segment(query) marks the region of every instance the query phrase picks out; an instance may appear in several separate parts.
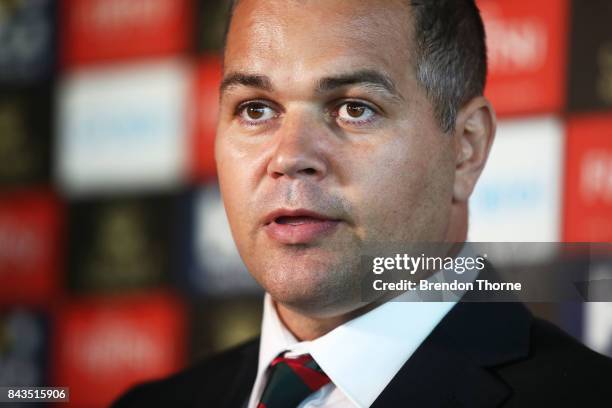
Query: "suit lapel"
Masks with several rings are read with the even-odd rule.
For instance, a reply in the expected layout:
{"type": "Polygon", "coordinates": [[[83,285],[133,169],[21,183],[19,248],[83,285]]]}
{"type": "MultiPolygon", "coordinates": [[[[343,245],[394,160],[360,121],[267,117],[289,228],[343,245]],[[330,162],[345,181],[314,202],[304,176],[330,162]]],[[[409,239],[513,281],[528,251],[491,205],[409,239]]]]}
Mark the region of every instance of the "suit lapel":
{"type": "Polygon", "coordinates": [[[518,303],[465,303],[458,303],[440,323],[406,363],[381,394],[371,407],[377,408],[401,406],[407,405],[422,407],[498,407],[512,392],[506,385],[491,374],[487,368],[525,357],[529,350],[529,331],[531,315],[523,305],[518,303]]]}

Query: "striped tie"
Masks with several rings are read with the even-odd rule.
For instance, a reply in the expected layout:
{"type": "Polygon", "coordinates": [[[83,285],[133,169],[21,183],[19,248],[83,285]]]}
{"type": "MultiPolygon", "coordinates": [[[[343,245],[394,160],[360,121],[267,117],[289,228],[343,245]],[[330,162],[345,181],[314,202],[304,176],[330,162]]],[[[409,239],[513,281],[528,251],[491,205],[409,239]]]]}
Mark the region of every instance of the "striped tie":
{"type": "Polygon", "coordinates": [[[257,408],[292,408],[296,407],[309,395],[330,382],[328,377],[309,354],[305,354],[294,358],[288,358],[280,356],[275,358],[270,365],[269,379],[257,408]]]}

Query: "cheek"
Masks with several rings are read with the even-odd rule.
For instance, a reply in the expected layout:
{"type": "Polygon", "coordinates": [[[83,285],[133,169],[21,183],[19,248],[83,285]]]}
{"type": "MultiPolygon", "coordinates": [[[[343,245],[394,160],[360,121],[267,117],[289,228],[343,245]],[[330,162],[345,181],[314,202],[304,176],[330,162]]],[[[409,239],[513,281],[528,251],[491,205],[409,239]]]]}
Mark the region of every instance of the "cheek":
{"type": "Polygon", "coordinates": [[[246,230],[246,221],[248,217],[247,211],[248,207],[246,203],[251,194],[250,179],[249,175],[252,171],[247,164],[246,160],[226,143],[217,141],[216,156],[219,185],[220,189],[232,232],[238,244],[241,236],[246,230]]]}
{"type": "Polygon", "coordinates": [[[360,234],[365,241],[381,241],[441,240],[452,197],[452,172],[446,146],[421,143],[408,144],[404,142],[389,145],[375,152],[365,163],[372,163],[360,169],[360,176],[354,171],[354,185],[359,187],[352,192],[356,201],[361,203],[359,215],[360,234]]]}
{"type": "Polygon", "coordinates": [[[241,255],[248,255],[255,251],[254,247],[258,224],[264,213],[261,207],[267,203],[258,200],[262,177],[264,177],[267,152],[263,147],[253,143],[244,143],[226,132],[225,139],[217,138],[216,155],[219,184],[234,240],[241,255]]]}

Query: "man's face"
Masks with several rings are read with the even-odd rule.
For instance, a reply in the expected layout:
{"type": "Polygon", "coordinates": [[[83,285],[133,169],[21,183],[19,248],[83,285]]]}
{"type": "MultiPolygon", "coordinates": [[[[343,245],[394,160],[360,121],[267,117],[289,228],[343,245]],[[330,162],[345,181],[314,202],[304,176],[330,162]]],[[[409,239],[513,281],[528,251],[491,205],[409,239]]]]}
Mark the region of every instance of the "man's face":
{"type": "Polygon", "coordinates": [[[358,307],[360,255],[384,243],[444,241],[449,224],[454,175],[454,146],[452,137],[440,131],[430,103],[416,81],[411,55],[410,10],[404,1],[376,0],[242,0],[237,6],[229,32],[225,56],[224,80],[216,144],[216,157],[221,190],[233,235],[240,253],[251,274],[279,303],[321,318],[351,311],[358,307]]]}

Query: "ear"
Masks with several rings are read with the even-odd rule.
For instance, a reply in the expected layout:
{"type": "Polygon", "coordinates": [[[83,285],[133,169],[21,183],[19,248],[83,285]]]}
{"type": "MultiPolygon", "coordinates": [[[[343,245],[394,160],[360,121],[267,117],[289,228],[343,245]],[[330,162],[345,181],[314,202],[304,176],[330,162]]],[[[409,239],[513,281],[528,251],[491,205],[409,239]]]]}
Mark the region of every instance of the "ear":
{"type": "Polygon", "coordinates": [[[473,99],[462,108],[458,114],[454,133],[456,166],[453,198],[454,202],[467,202],[486,163],[494,138],[496,130],[496,116],[491,104],[486,98],[480,96],[473,99]]]}

